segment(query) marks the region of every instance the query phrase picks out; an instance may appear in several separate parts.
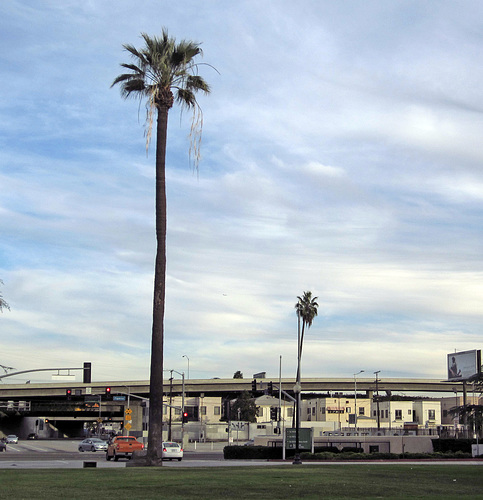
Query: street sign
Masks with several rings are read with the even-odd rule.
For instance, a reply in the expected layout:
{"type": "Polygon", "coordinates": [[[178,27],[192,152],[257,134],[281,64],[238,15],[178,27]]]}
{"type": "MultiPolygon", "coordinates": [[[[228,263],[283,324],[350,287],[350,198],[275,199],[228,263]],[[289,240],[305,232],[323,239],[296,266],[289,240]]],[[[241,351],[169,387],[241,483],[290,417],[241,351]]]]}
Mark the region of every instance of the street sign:
{"type": "Polygon", "coordinates": [[[127,408],[125,411],[126,416],[127,415],[131,415],[132,414],[132,410],[131,408],[127,408]]]}
{"type": "MultiPolygon", "coordinates": [[[[299,428],[299,450],[312,450],[312,429],[306,428],[299,428]]],[[[296,449],[296,428],[285,428],[286,436],[286,449],[296,449]]]]}
{"type": "Polygon", "coordinates": [[[103,419],[99,417],[98,419],[97,417],[97,421],[98,423],[102,423],[103,421],[103,419]]]}
{"type": "Polygon", "coordinates": [[[126,399],[126,397],[122,395],[118,396],[120,395],[114,395],[113,397],[113,401],[125,401],[126,399]]]}
{"type": "Polygon", "coordinates": [[[126,430],[130,430],[132,426],[130,423],[126,423],[124,426],[124,427],[126,430]]]}

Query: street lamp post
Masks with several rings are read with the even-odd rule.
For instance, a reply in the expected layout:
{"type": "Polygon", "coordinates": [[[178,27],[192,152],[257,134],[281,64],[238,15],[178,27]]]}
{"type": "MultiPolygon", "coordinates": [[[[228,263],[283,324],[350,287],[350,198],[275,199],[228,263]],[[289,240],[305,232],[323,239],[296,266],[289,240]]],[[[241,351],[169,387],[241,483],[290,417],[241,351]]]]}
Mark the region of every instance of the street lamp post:
{"type": "Polygon", "coordinates": [[[375,371],[374,373],[376,377],[375,381],[376,385],[376,399],[377,419],[377,429],[380,430],[380,418],[379,403],[378,384],[379,380],[378,377],[379,372],[380,374],[380,369],[379,371],[375,371]]]}
{"type": "Polygon", "coordinates": [[[296,436],[296,446],[293,464],[298,465],[302,464],[300,456],[299,441],[300,415],[300,406],[301,384],[300,363],[301,365],[301,350],[300,319],[300,315],[298,313],[298,331],[297,354],[297,376],[296,383],[293,389],[295,396],[295,414],[296,436]]]}
{"type": "Polygon", "coordinates": [[[357,389],[356,376],[364,372],[364,370],[360,370],[360,371],[354,374],[354,394],[355,398],[354,405],[354,412],[355,416],[354,423],[355,427],[354,428],[356,431],[357,427],[357,389]]]}
{"type": "Polygon", "coordinates": [[[188,356],[186,355],[181,356],[187,359],[188,368],[187,371],[187,378],[190,379],[190,360],[188,356]]]}

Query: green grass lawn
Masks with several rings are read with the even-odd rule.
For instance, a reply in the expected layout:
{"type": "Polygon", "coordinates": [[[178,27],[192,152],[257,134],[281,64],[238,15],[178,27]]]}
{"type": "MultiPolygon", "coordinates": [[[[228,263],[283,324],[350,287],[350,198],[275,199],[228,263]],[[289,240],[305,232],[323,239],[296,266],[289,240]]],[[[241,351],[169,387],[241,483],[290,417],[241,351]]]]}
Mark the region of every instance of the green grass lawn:
{"type": "Polygon", "coordinates": [[[183,499],[273,499],[388,498],[436,498],[440,499],[483,498],[483,467],[472,465],[337,464],[333,465],[274,466],[252,467],[176,468],[172,467],[111,469],[0,470],[0,498],[5,499],[119,499],[154,499],[165,498],[170,500],[183,499]]]}

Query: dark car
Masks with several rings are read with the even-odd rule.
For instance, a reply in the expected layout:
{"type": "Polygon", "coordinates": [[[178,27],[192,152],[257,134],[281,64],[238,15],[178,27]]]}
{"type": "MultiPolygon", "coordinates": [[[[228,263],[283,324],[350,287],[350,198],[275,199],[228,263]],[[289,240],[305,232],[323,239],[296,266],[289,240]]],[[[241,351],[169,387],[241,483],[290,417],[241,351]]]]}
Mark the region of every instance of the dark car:
{"type": "Polygon", "coordinates": [[[30,433],[27,438],[29,440],[34,440],[38,439],[38,435],[35,433],[30,433]]]}

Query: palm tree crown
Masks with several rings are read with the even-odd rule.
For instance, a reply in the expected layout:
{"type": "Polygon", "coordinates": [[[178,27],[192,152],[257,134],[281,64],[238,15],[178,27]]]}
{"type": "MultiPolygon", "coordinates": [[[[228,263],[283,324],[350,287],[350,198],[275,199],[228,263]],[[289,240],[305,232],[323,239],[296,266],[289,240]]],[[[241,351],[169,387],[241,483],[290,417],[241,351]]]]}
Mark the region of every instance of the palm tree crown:
{"type": "Polygon", "coordinates": [[[111,86],[120,84],[122,98],[137,97],[147,99],[147,147],[150,140],[154,111],[162,109],[169,110],[173,105],[175,100],[182,108],[193,109],[192,144],[190,150],[198,162],[202,120],[201,109],[196,99],[196,94],[199,90],[207,95],[210,91],[210,87],[204,79],[197,74],[199,64],[194,61],[195,57],[203,54],[200,44],[190,41],[183,40],[177,44],[175,39],[168,36],[167,30],[163,29],[161,37],[150,37],[145,32],[141,34],[146,46],[139,50],[129,44],[122,45],[128,51],[136,62],[132,64],[124,63],[120,65],[131,72],[121,74],[113,82],[111,86]]]}
{"type": "Polygon", "coordinates": [[[318,304],[316,301],[319,297],[312,297],[312,292],[308,291],[304,291],[303,295],[297,297],[298,301],[295,306],[297,316],[302,322],[302,330],[300,344],[299,348],[301,356],[302,350],[303,340],[305,329],[305,327],[310,328],[312,324],[314,319],[318,313],[318,304]]]}

